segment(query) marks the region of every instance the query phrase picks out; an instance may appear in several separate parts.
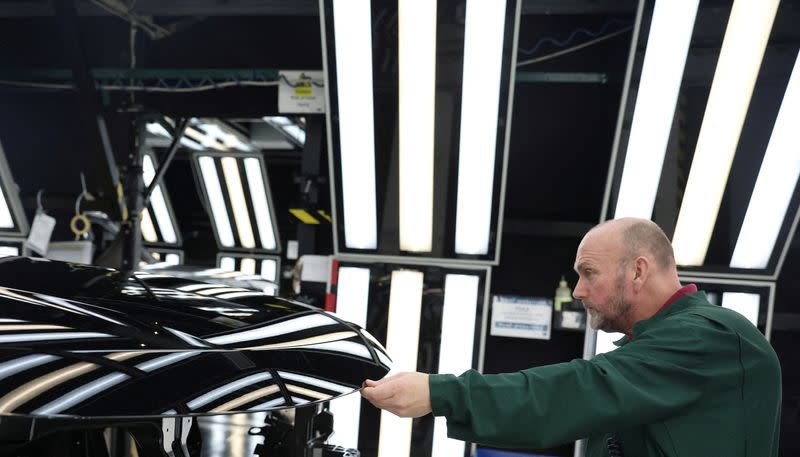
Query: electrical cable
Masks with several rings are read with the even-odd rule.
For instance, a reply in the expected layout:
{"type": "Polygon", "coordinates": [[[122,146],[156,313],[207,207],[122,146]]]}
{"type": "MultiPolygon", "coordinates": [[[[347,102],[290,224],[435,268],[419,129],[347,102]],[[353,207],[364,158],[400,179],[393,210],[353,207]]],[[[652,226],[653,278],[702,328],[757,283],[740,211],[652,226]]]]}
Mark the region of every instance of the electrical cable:
{"type": "MultiPolygon", "coordinates": [[[[199,92],[238,86],[243,87],[270,87],[279,85],[280,81],[276,80],[270,81],[246,80],[239,81],[227,81],[218,83],[189,87],[172,87],[150,86],[120,85],[98,85],[97,88],[101,90],[120,91],[155,92],[169,92],[180,93],[199,92]]],[[[9,80],[0,80],[0,85],[49,89],[64,89],[75,90],[75,85],[66,83],[42,83],[25,81],[9,80]]]]}
{"type": "Polygon", "coordinates": [[[518,62],[516,67],[519,67],[552,59],[553,58],[568,54],[611,38],[631,30],[632,26],[627,27],[581,44],[559,51],[534,58],[518,62]]]}
{"type": "Polygon", "coordinates": [[[608,28],[613,25],[627,25],[629,22],[615,18],[611,18],[605,22],[597,32],[593,32],[585,28],[579,28],[574,30],[567,39],[561,41],[555,38],[548,36],[542,37],[532,48],[519,48],[519,52],[529,56],[535,54],[539,47],[545,43],[549,43],[560,48],[568,47],[575,38],[581,33],[591,38],[596,38],[605,34],[608,28]]]}

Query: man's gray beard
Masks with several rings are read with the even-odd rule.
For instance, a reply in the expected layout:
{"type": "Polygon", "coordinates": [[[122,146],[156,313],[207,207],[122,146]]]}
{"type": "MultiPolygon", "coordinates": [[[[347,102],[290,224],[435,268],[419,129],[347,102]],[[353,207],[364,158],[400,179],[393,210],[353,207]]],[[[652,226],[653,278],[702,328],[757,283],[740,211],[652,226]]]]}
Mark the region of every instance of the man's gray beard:
{"type": "Polygon", "coordinates": [[[613,299],[610,312],[613,312],[613,317],[609,318],[596,311],[587,310],[589,324],[593,329],[605,331],[610,333],[619,331],[619,319],[626,314],[627,314],[631,307],[630,303],[626,303],[624,299],[624,285],[620,276],[616,285],[617,293],[613,299]]]}

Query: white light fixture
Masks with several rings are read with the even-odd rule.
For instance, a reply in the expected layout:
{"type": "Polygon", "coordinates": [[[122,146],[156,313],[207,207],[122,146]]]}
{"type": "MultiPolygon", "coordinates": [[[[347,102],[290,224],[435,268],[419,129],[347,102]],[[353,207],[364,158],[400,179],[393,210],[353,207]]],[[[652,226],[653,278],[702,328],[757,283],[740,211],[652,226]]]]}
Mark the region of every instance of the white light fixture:
{"type": "MultiPolygon", "coordinates": [[[[438,372],[442,374],[460,374],[472,368],[472,364],[478,295],[479,277],[474,275],[447,274],[445,279],[444,298],[438,372]]],[[[432,455],[439,457],[463,457],[465,453],[465,442],[447,438],[447,427],[445,417],[436,417],[434,425],[432,455]]]]}
{"type": "Polygon", "coordinates": [[[260,275],[265,279],[274,282],[278,280],[277,275],[277,261],[272,259],[266,259],[261,261],[260,275]]]}
{"type": "Polygon", "coordinates": [[[630,217],[651,218],[668,142],[699,2],[699,0],[657,0],[654,7],[631,127],[614,215],[615,218],[630,217]]]}
{"type": "Polygon", "coordinates": [[[228,192],[230,198],[235,222],[240,242],[244,248],[255,248],[255,242],[252,227],[239,172],[237,160],[233,157],[222,157],[220,161],[225,179],[228,192]]]}
{"type": "MultiPolygon", "coordinates": [[[[152,193],[150,199],[150,204],[154,211],[156,220],[164,242],[171,243],[177,243],[177,238],[176,233],[168,207],[160,184],[157,184],[152,193]]],[[[153,160],[150,154],[144,154],[143,159],[143,177],[146,188],[151,184],[155,176],[155,170],[153,160]]],[[[144,235],[145,227],[143,225],[142,228],[144,235]]],[[[146,241],[149,241],[145,236],[146,241]]],[[[144,216],[143,217],[143,223],[144,224],[144,216]]],[[[152,226],[152,219],[150,223],[152,226]]]]}
{"type": "MultiPolygon", "coordinates": [[[[416,371],[417,365],[418,346],[422,295],[423,289],[423,273],[409,270],[396,270],[391,273],[390,298],[388,317],[386,350],[393,355],[394,365],[391,373],[402,371],[416,371]]],[[[378,457],[408,457],[410,453],[412,422],[411,418],[400,418],[386,411],[381,411],[380,434],[378,448],[378,457]]]]}
{"type": "Polygon", "coordinates": [[[255,158],[244,158],[244,165],[250,193],[253,205],[254,214],[261,244],[264,249],[272,250],[276,248],[276,239],[273,227],[272,219],[265,186],[265,176],[262,172],[261,162],[255,158]]]}
{"type": "Polygon", "coordinates": [[[197,159],[211,208],[212,216],[221,244],[226,247],[234,247],[234,240],[232,230],[221,188],[220,182],[213,157],[208,156],[202,156],[197,159]]]}
{"type": "Polygon", "coordinates": [[[369,0],[333,0],[333,6],[336,64],[336,72],[341,168],[342,199],[346,247],[356,249],[377,249],[377,237],[376,194],[372,64],[372,35],[371,8],[369,0]]]}
{"type": "Polygon", "coordinates": [[[256,262],[254,258],[244,257],[246,258],[241,258],[240,263],[240,271],[248,275],[255,275],[256,267],[256,262]]]}
{"type": "Polygon", "coordinates": [[[502,68],[506,0],[484,1],[470,0],[466,6],[465,31],[459,154],[455,252],[459,254],[484,255],[488,252],[491,221],[495,166],[501,73],[502,68]]]}
{"type": "Polygon", "coordinates": [[[798,54],[767,148],[730,263],[730,267],[747,268],[766,268],[773,252],[777,238],[790,202],[794,194],[800,174],[800,117],[800,56],[798,54]]]}
{"type": "Polygon", "coordinates": [[[733,5],[719,57],[684,194],[674,233],[673,244],[677,265],[699,266],[704,263],[719,208],[761,63],[777,9],[780,0],[736,0],[733,5]]]}
{"type": "Polygon", "coordinates": [[[220,267],[222,270],[231,272],[236,270],[235,261],[236,260],[232,257],[222,257],[220,260],[220,267]]]}
{"type": "Polygon", "coordinates": [[[180,255],[179,255],[175,253],[167,253],[165,256],[165,261],[167,264],[174,265],[180,265],[181,262],[180,255]]]}
{"type": "Polygon", "coordinates": [[[608,332],[598,330],[596,331],[595,354],[596,355],[612,351],[618,348],[613,343],[618,340],[624,336],[624,334],[612,332],[613,333],[606,333],[608,332]]]}
{"type": "MultiPolygon", "coordinates": [[[[354,323],[362,328],[366,328],[366,322],[369,292],[370,269],[366,268],[350,267],[340,267],[338,273],[336,308],[336,315],[344,320],[354,323]]],[[[330,408],[335,417],[347,419],[337,421],[335,427],[336,443],[347,448],[358,448],[361,401],[360,395],[349,395],[331,401],[330,408]]]]}
{"type": "Polygon", "coordinates": [[[10,212],[2,185],[0,185],[0,228],[13,228],[14,224],[13,219],[10,212]]]}
{"type": "Polygon", "coordinates": [[[760,294],[733,292],[723,292],[722,297],[722,307],[730,309],[741,314],[751,322],[755,326],[757,326],[760,306],[760,294]]]}
{"type": "Polygon", "coordinates": [[[142,210],[141,218],[141,222],[140,224],[142,235],[145,241],[149,242],[154,243],[158,241],[158,236],[154,226],[153,221],[147,208],[142,210]]]}
{"type": "Polygon", "coordinates": [[[436,39],[437,1],[400,0],[398,4],[399,90],[399,240],[401,250],[413,252],[430,252],[432,248],[434,157],[434,120],[436,72],[436,39]]]}
{"type": "Polygon", "coordinates": [[[0,246],[0,257],[17,256],[19,255],[19,248],[12,246],[0,246]]]}

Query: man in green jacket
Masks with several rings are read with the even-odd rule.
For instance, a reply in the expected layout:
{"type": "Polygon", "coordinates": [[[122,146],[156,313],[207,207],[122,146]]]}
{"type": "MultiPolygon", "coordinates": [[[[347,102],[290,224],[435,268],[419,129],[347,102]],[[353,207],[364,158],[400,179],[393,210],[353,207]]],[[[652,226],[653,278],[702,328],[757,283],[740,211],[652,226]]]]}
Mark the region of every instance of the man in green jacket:
{"type": "Polygon", "coordinates": [[[777,356],[762,334],[740,314],[714,305],[693,285],[681,287],[670,242],[661,229],[650,220],[627,218],[602,223],[588,232],[577,249],[575,269],[579,276],[573,295],[584,303],[593,329],[625,333],[616,350],[584,360],[532,368],[514,373],[483,375],[471,369],[460,376],[402,373],[377,381],[367,380],[361,394],[376,406],[403,417],[417,417],[430,413],[446,417],[449,437],[491,446],[514,448],[545,448],[588,437],[587,456],[668,457],[777,457],[781,398],[781,374],[777,356]]]}

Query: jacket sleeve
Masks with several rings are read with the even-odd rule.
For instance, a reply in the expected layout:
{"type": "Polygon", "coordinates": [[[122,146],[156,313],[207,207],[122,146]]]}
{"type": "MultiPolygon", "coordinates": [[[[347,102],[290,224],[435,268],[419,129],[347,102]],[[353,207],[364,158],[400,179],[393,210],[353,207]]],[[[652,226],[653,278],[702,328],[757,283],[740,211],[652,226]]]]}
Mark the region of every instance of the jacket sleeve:
{"type": "Polygon", "coordinates": [[[671,415],[690,405],[700,397],[712,372],[707,369],[707,355],[697,329],[689,325],[664,325],[645,334],[617,350],[587,360],[577,359],[570,362],[533,368],[514,373],[491,375],[483,375],[472,369],[457,377],[452,375],[430,375],[429,380],[433,415],[446,417],[449,437],[497,447],[536,448],[551,447],[593,434],[623,429],[636,425],[658,421],[671,415]]]}

